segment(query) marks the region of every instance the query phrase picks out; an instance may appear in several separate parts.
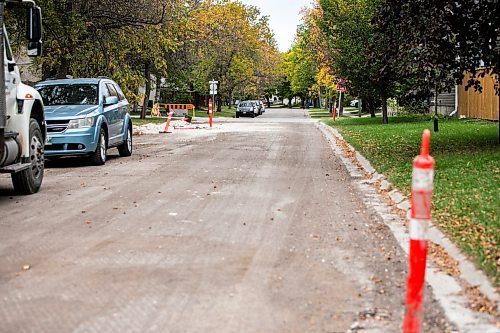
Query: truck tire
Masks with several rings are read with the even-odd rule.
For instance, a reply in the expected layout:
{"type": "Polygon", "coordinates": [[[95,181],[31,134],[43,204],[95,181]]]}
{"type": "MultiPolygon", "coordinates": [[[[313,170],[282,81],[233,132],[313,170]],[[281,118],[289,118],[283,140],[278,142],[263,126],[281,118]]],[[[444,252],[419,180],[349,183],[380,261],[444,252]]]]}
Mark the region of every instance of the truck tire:
{"type": "Polygon", "coordinates": [[[127,157],[132,155],[132,147],[133,143],[132,138],[132,126],[130,123],[129,125],[126,132],[126,136],[124,141],[118,148],[119,155],[122,157],[127,157]]]}
{"type": "Polygon", "coordinates": [[[100,127],[100,131],[97,145],[96,149],[90,156],[90,160],[93,165],[104,165],[106,161],[107,154],[106,133],[104,129],[100,127]]]}
{"type": "Polygon", "coordinates": [[[29,154],[31,165],[29,168],[11,175],[12,180],[16,193],[24,195],[33,194],[39,191],[42,183],[44,172],[44,140],[38,123],[34,118],[30,119],[29,134],[30,145],[29,154]]]}

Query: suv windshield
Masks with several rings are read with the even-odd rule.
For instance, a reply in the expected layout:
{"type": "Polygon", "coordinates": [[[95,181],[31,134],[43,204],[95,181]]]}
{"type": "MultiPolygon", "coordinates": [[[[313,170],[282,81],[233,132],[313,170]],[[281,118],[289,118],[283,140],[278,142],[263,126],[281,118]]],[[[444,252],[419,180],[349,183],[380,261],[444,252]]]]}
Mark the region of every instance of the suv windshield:
{"type": "Polygon", "coordinates": [[[35,87],[41,95],[43,101],[46,106],[63,105],[98,105],[98,94],[97,92],[98,88],[96,84],[63,84],[57,85],[47,85],[35,86],[35,87]]]}

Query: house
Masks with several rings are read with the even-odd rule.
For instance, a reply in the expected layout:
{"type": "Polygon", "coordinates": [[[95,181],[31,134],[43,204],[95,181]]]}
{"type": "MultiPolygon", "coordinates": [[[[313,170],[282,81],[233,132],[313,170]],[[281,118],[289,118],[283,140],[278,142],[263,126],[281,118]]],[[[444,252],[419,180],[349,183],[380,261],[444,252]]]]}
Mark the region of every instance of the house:
{"type": "MultiPolygon", "coordinates": [[[[499,96],[495,94],[495,78],[486,73],[484,77],[479,79],[482,87],[482,93],[478,92],[472,87],[466,90],[466,77],[462,85],[454,87],[450,92],[441,93],[437,96],[438,114],[446,116],[456,116],[466,118],[473,118],[496,121],[499,121],[499,96]]],[[[434,112],[434,98],[431,98],[430,111],[434,112]]]]}
{"type": "Polygon", "coordinates": [[[469,88],[466,92],[464,83],[458,88],[458,97],[457,101],[458,113],[459,117],[476,118],[488,120],[498,121],[500,110],[499,105],[500,101],[499,100],[500,96],[495,94],[495,78],[487,73],[483,78],[480,78],[482,89],[482,93],[476,92],[473,87],[469,88]]]}

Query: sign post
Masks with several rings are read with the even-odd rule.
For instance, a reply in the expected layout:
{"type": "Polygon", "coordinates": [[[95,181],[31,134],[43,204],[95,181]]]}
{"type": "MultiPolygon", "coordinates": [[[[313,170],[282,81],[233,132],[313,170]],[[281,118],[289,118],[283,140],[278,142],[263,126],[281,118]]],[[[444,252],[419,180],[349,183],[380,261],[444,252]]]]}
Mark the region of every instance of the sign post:
{"type": "Polygon", "coordinates": [[[346,87],[344,86],[344,82],[346,82],[342,79],[339,79],[339,80],[336,86],[336,90],[340,92],[339,101],[339,105],[338,109],[339,113],[339,116],[343,116],[343,106],[344,94],[342,93],[346,92],[346,87]]]}
{"type": "Polygon", "coordinates": [[[216,104],[215,101],[215,97],[217,94],[217,89],[218,81],[212,80],[213,81],[209,81],[210,87],[210,95],[211,95],[214,106],[215,109],[216,105],[215,107],[216,104]]]}

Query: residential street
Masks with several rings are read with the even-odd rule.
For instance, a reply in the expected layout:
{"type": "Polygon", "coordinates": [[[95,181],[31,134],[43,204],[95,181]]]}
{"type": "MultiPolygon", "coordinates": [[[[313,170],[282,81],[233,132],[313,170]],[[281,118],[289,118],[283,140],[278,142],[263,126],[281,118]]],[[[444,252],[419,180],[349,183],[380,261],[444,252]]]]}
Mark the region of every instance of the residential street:
{"type": "MultiPolygon", "coordinates": [[[[39,194],[28,196],[14,196],[10,178],[3,174],[0,178],[0,210],[8,213],[0,220],[0,332],[369,332],[401,332],[407,272],[406,255],[378,215],[366,207],[347,170],[315,124],[302,110],[270,109],[258,118],[230,119],[216,123],[214,130],[178,130],[173,133],[135,136],[133,157],[119,158],[115,149],[109,151],[110,158],[103,167],[90,166],[81,159],[63,159],[46,163],[44,183],[39,194]]],[[[429,288],[425,296],[425,332],[444,332],[451,330],[429,288]]]]}

